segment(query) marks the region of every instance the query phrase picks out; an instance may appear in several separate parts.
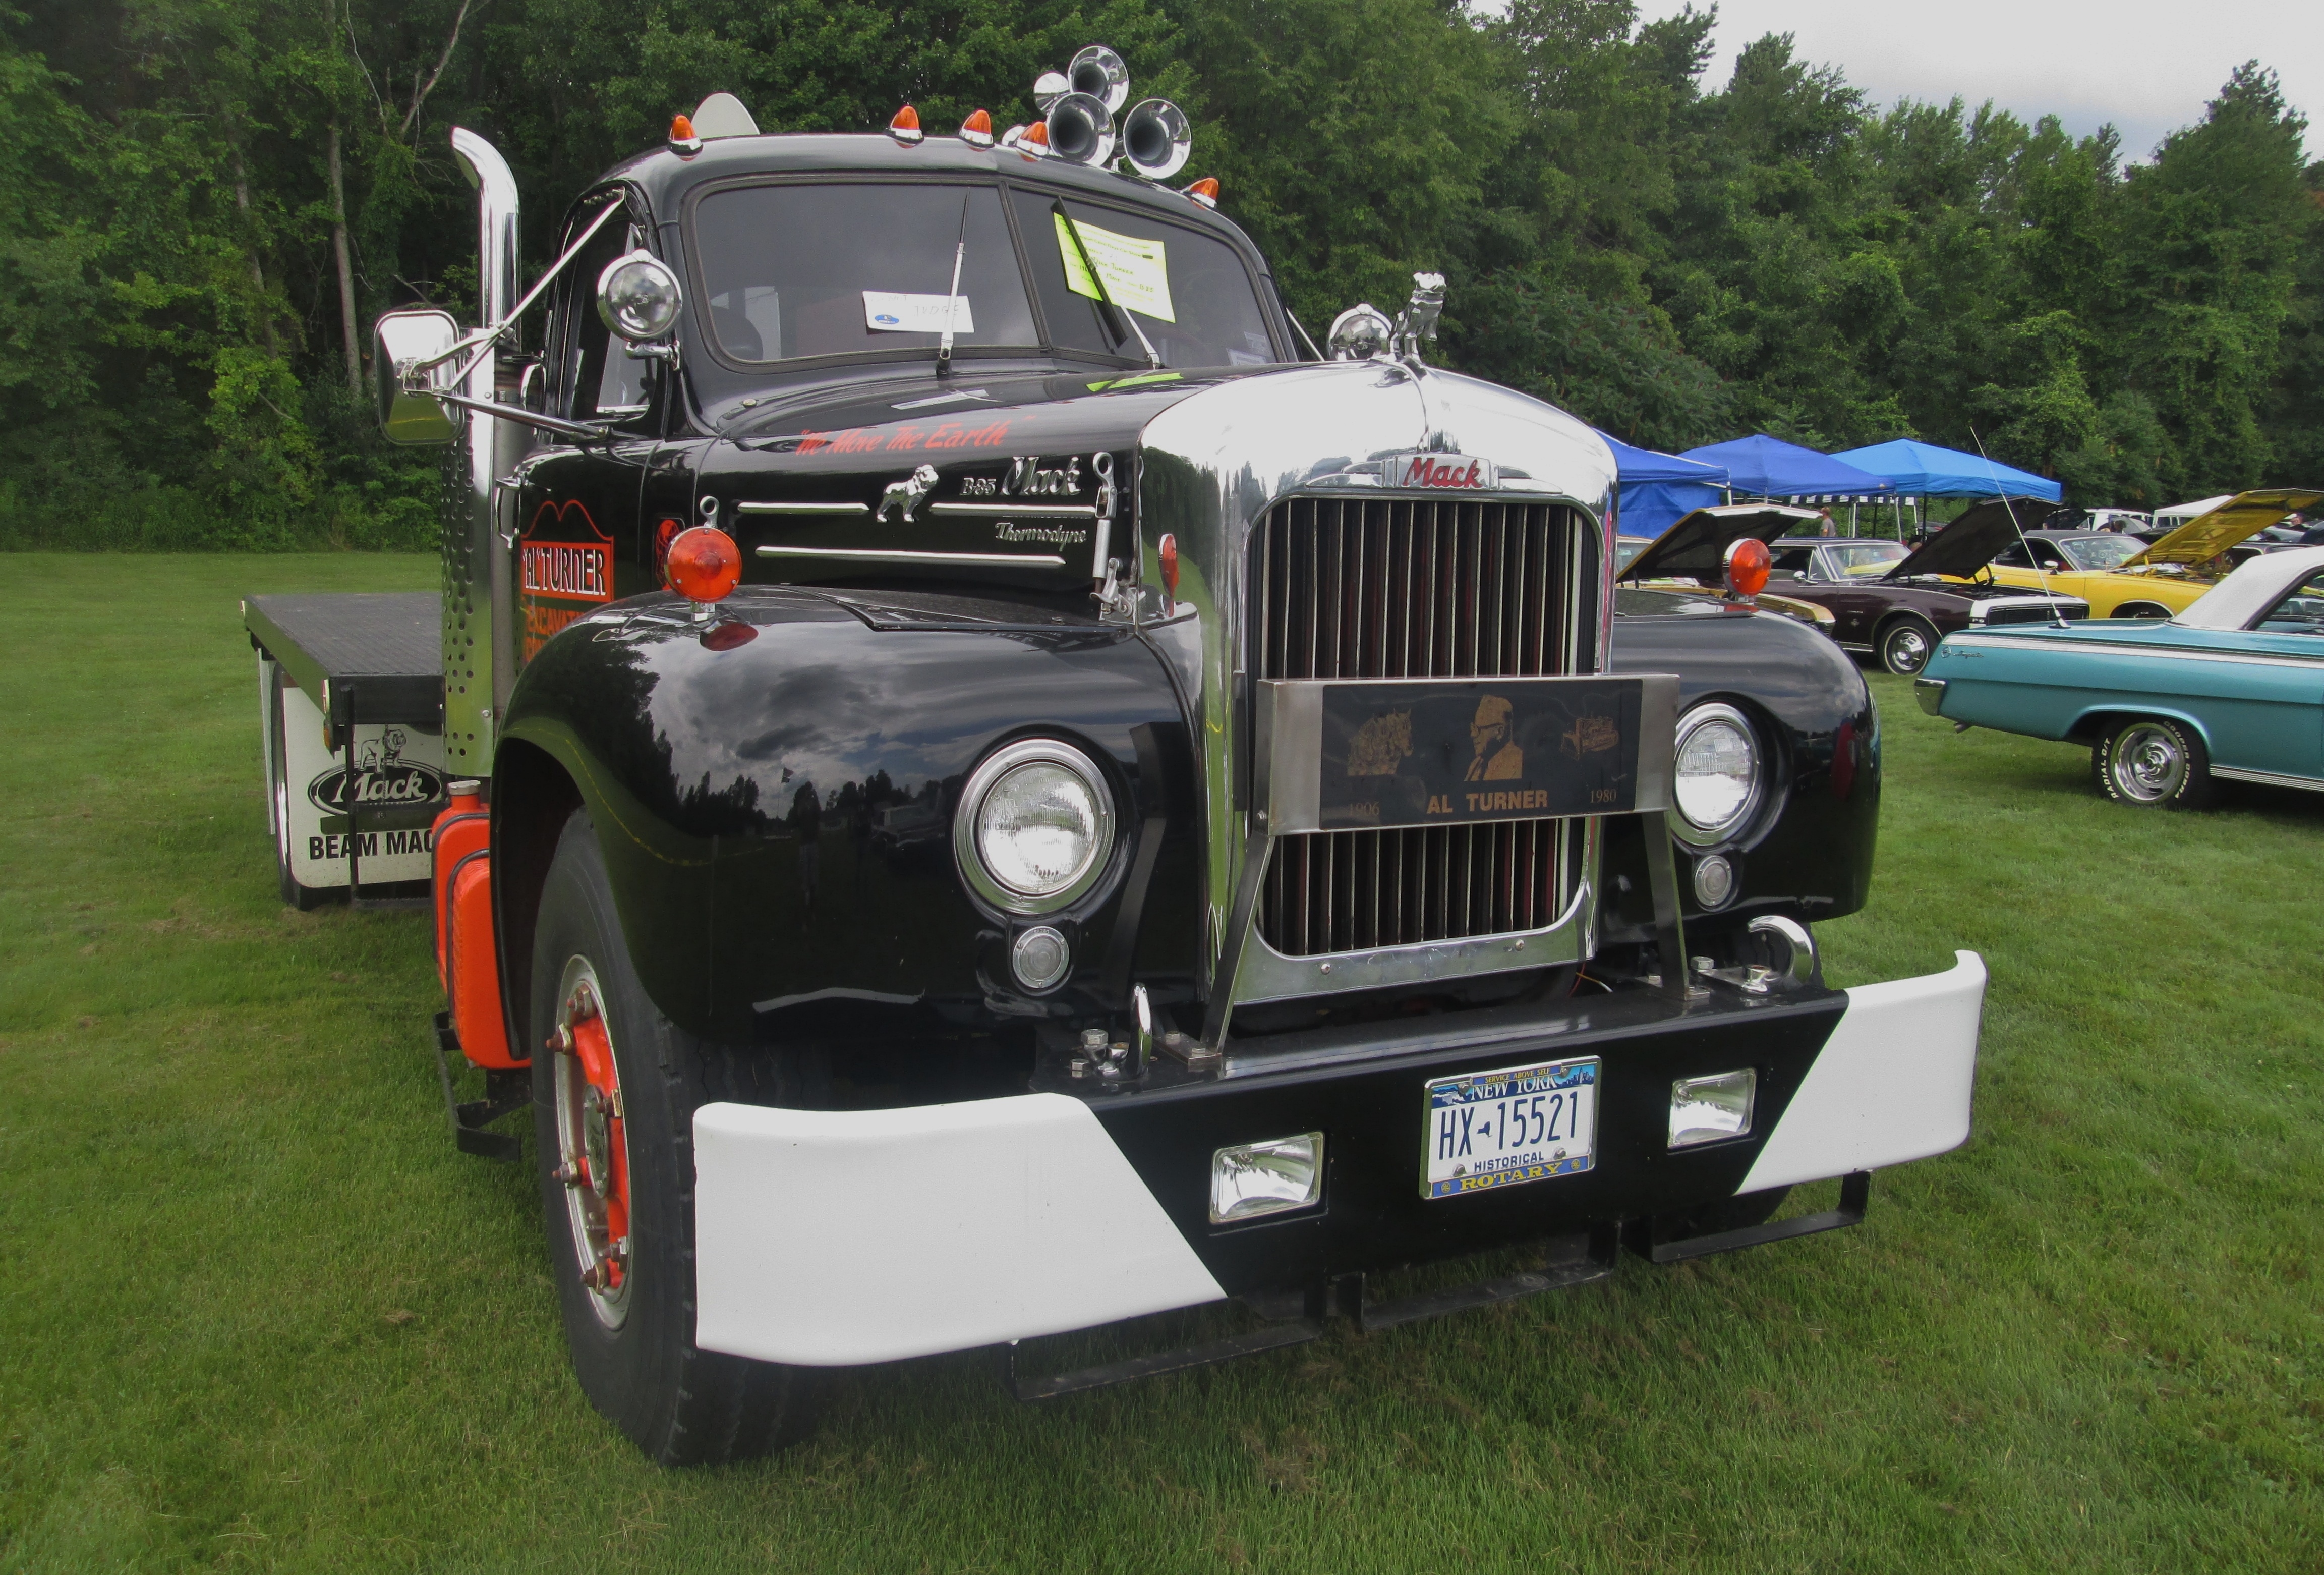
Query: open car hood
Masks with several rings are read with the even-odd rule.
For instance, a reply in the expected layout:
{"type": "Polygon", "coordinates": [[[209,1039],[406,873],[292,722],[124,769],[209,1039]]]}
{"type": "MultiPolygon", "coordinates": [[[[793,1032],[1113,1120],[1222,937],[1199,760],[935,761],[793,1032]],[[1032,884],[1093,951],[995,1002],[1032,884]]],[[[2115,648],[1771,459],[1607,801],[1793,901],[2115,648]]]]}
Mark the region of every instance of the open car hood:
{"type": "Polygon", "coordinates": [[[1770,542],[1803,523],[1818,521],[1817,511],[1783,505],[1756,504],[1704,507],[1683,516],[1635,558],[1618,577],[1625,581],[1684,576],[1715,586],[1722,581],[1724,551],[1735,542],[1748,536],[1770,542]]]}
{"type": "Polygon", "coordinates": [[[2020,538],[2021,530],[2037,529],[2044,505],[2023,498],[1989,500],[1976,505],[1936,533],[1887,571],[1883,579],[1898,580],[1930,575],[1969,579],[2020,538]]]}
{"type": "Polygon", "coordinates": [[[2269,489],[2241,493],[2157,539],[2143,551],[2125,561],[2119,568],[2159,564],[2189,565],[2204,562],[2296,512],[2310,508],[2324,498],[2324,492],[2299,489],[2269,489]]]}

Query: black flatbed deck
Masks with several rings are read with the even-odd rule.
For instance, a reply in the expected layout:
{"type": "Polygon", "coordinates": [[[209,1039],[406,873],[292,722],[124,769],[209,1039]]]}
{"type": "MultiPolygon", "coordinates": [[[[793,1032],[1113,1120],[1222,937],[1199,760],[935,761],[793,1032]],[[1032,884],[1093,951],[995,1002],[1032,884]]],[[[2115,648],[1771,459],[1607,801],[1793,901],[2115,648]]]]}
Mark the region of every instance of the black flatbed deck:
{"type": "Polygon", "coordinates": [[[397,721],[440,727],[442,716],[441,596],[436,592],[302,594],[249,597],[243,603],[245,625],[254,646],[265,652],[327,717],[335,727],[397,721]]]}

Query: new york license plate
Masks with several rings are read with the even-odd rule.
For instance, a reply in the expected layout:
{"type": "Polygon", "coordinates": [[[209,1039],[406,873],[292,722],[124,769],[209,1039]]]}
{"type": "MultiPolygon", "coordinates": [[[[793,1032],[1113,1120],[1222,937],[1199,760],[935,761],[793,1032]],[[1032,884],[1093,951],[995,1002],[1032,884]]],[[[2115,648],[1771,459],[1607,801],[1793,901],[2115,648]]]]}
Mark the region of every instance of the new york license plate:
{"type": "Polygon", "coordinates": [[[1600,1063],[1595,1057],[1489,1070],[1431,1080],[1426,1086],[1423,1194],[1433,1199],[1540,1181],[1588,1171],[1594,1165],[1596,1097],[1600,1063]]]}

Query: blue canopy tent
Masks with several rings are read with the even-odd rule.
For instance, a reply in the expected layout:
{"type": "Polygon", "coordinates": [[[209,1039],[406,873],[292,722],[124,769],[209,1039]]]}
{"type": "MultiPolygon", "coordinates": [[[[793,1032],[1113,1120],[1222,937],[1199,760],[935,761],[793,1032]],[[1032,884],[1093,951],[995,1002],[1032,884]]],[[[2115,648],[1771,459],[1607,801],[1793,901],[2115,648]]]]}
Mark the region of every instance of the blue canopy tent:
{"type": "Polygon", "coordinates": [[[1688,513],[1722,502],[1729,475],[1722,468],[1628,445],[1600,431],[1598,434],[1611,449],[1618,466],[1618,530],[1621,535],[1655,537],[1688,513]]]}
{"type": "Polygon", "coordinates": [[[1843,497],[1891,497],[1899,490],[1889,480],[1830,456],[1778,440],[1763,433],[1684,451],[1683,458],[1727,468],[1732,491],[1739,496],[1759,498],[1843,497]]]}
{"type": "Polygon", "coordinates": [[[1891,481],[1896,493],[1904,496],[1987,498],[2002,496],[2031,497],[2056,504],[2061,500],[2061,483],[1972,454],[1908,440],[1900,440],[1840,452],[1831,458],[1891,481]]]}

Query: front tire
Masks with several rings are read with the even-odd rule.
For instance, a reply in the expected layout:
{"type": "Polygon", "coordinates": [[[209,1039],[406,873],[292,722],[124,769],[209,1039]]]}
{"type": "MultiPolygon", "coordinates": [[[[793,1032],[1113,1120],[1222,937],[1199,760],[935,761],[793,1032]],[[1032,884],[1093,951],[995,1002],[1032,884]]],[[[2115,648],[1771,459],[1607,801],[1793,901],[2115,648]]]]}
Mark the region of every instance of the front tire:
{"type": "Polygon", "coordinates": [[[590,1402],[656,1462],[668,1466],[713,1464],[771,1451],[810,1432],[821,1390],[820,1373],[700,1350],[696,1347],[692,1119],[697,1106],[719,1098],[780,1096],[772,1061],[702,1041],[670,1024],[650,1002],[632,965],[601,850],[586,811],[567,822],[544,884],[534,943],[527,1027],[532,1053],[536,1144],[546,1232],[573,1369],[590,1402]]]}
{"type": "Polygon", "coordinates": [[[1877,649],[1884,670],[1893,674],[1908,677],[1919,674],[1926,666],[1941,637],[1932,625],[1917,617],[1901,617],[1893,622],[1881,632],[1877,649]]]}
{"type": "Polygon", "coordinates": [[[2092,772],[2098,791],[2116,802],[2144,808],[2198,809],[2208,807],[2216,794],[2204,743],[2192,728],[2167,718],[2133,718],[2113,725],[2092,749],[2092,772]]]}

